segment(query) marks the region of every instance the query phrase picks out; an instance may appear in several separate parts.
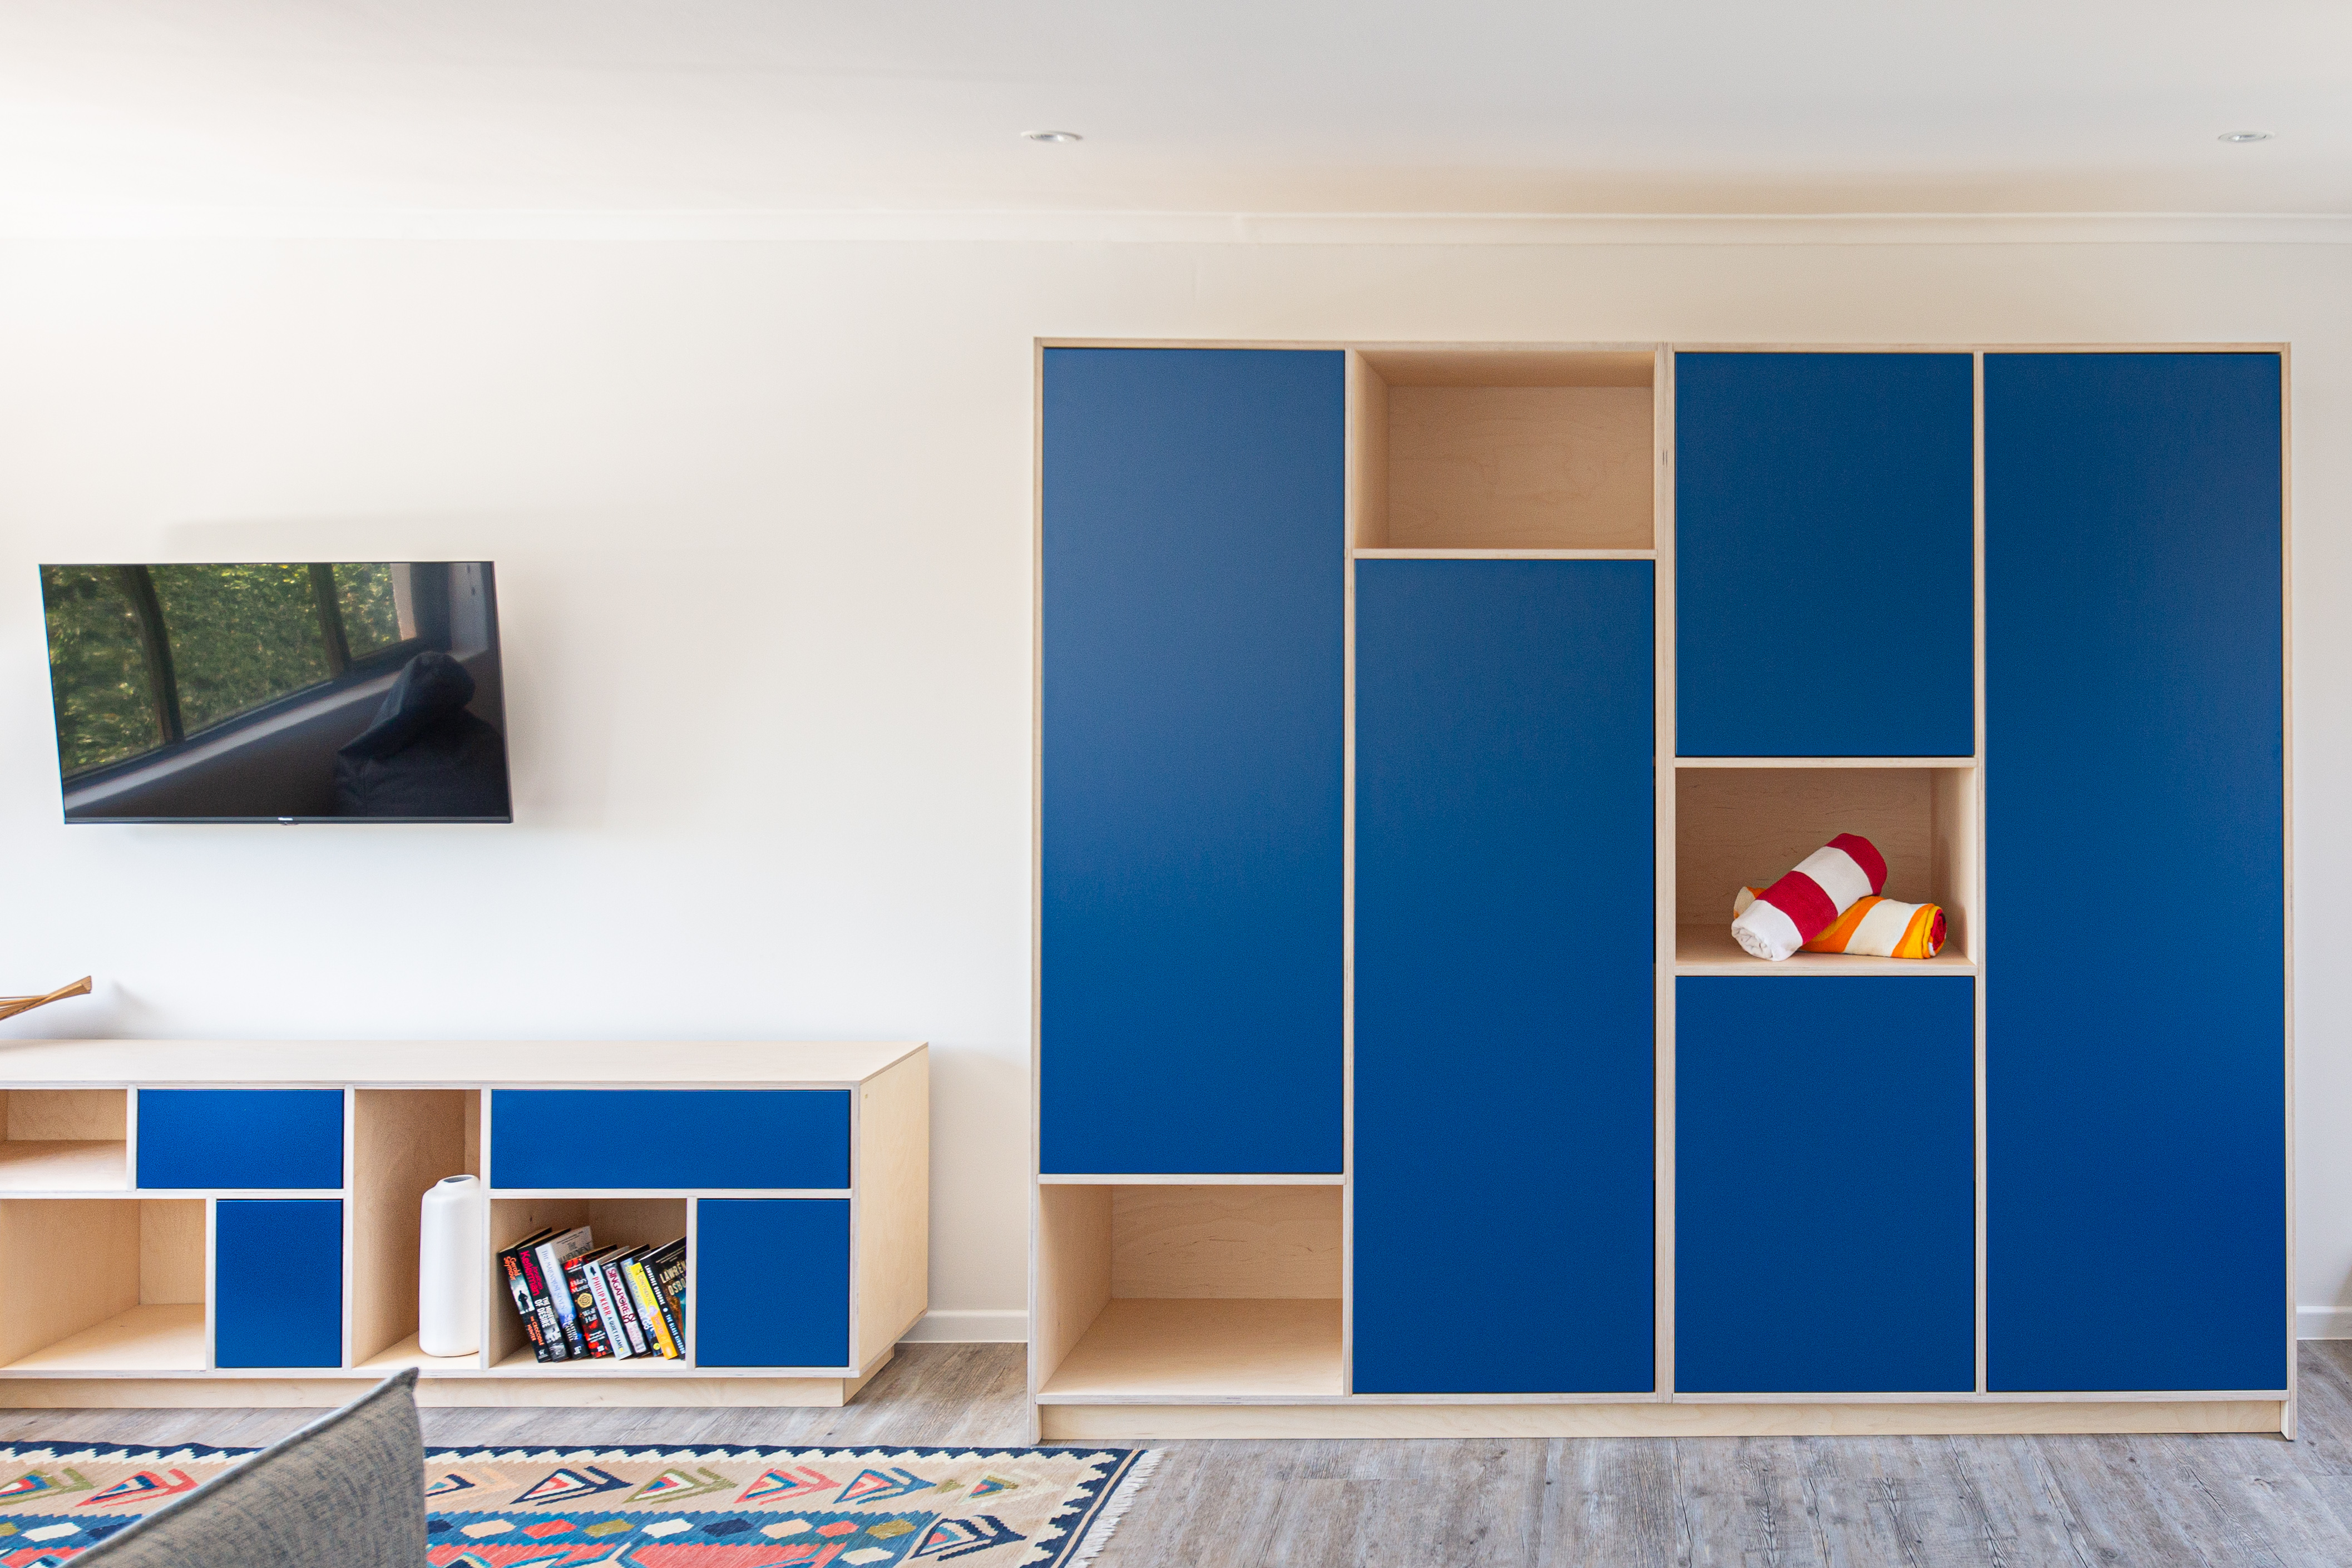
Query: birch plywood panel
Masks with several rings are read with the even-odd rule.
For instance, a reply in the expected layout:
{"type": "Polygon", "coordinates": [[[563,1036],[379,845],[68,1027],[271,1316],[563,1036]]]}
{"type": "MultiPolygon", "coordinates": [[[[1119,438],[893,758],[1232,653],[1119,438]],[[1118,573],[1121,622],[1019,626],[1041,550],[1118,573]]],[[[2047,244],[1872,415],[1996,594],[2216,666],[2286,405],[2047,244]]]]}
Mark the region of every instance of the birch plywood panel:
{"type": "Polygon", "coordinates": [[[1885,895],[1907,902],[1937,902],[1946,908],[1955,946],[1964,941],[1973,900],[1972,853],[1956,823],[1938,828],[1942,817],[1973,813],[1973,771],[1919,768],[1707,768],[1677,770],[1675,889],[1678,923],[1729,925],[1734,897],[1740,885],[1767,885],[1841,831],[1864,835],[1878,848],[1889,866],[1885,895]],[[1937,783],[1942,772],[1955,773],[1958,783],[1937,783]]]}
{"type": "Polygon", "coordinates": [[[1391,548],[1650,549],[1654,538],[1652,393],[1642,387],[1433,387],[1390,386],[1387,520],[1381,541],[1391,548]]]}
{"type": "Polygon", "coordinates": [[[92,1141],[119,1141],[126,1138],[127,1096],[125,1090],[18,1090],[5,1093],[5,1137],[10,1141],[51,1140],[92,1141]]]}
{"type": "Polygon", "coordinates": [[[0,1366],[139,1305],[140,1204],[125,1200],[93,1199],[78,1201],[0,1201],[0,1366]]]}
{"type": "Polygon", "coordinates": [[[1115,1299],[1338,1299],[1340,1295],[1342,1188],[1331,1186],[1149,1186],[1116,1187],[1112,1206],[1111,1296],[1115,1299]]]}
{"type": "Polygon", "coordinates": [[[202,1199],[145,1200],[139,1203],[139,1303],[144,1305],[202,1303],[205,1298],[205,1205],[202,1199]]]}

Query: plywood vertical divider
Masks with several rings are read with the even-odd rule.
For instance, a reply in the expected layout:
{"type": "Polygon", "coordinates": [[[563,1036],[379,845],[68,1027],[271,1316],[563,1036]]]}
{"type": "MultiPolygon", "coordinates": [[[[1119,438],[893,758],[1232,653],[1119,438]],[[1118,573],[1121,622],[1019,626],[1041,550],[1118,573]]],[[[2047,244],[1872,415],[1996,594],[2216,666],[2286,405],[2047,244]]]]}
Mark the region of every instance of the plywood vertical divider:
{"type": "Polygon", "coordinates": [[[1107,1186],[1051,1184],[1038,1186],[1037,1295],[1033,1378],[1042,1387],[1111,1300],[1112,1254],[1112,1189],[1107,1186]]]}
{"type": "Polygon", "coordinates": [[[205,1300],[205,1203],[200,1199],[145,1199],[138,1202],[140,1235],[138,1301],[140,1305],[203,1303],[205,1300]]]}

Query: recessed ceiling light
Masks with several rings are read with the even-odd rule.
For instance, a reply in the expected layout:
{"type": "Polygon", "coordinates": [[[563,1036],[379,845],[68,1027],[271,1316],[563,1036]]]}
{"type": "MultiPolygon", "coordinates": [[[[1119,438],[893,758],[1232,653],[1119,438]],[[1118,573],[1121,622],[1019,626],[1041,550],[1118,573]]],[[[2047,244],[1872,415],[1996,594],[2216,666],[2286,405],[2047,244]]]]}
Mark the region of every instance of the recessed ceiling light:
{"type": "Polygon", "coordinates": [[[2273,138],[2273,133],[2260,131],[2238,131],[2220,134],[2218,140],[2225,143],[2239,144],[2264,141],[2273,138]]]}
{"type": "Polygon", "coordinates": [[[1039,130],[1022,132],[1023,137],[1033,141],[1044,143],[1075,143],[1083,141],[1081,133],[1066,131],[1039,130]]]}

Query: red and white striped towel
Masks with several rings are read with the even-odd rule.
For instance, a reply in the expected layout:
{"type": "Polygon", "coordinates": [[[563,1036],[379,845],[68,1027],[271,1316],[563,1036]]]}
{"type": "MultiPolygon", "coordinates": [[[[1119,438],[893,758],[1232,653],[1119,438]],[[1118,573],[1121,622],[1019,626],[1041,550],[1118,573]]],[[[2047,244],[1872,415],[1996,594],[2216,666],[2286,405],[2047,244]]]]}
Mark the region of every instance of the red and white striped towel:
{"type": "Polygon", "coordinates": [[[1841,833],[1769,886],[1733,920],[1732,934],[1744,950],[1757,957],[1776,962],[1786,959],[1830,926],[1857,900],[1881,893],[1885,883],[1887,866],[1872,842],[1857,835],[1841,833]]]}

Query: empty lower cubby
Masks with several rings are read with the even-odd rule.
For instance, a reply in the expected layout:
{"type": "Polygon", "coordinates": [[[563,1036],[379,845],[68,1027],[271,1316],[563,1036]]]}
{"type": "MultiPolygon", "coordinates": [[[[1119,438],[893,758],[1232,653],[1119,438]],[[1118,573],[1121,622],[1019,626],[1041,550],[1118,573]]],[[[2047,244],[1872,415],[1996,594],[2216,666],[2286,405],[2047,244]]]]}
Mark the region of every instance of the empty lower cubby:
{"type": "Polygon", "coordinates": [[[1654,357],[1650,351],[1473,350],[1381,349],[1353,355],[1349,414],[1358,504],[1353,538],[1357,549],[1651,549],[1654,543],[1654,357]]]}
{"type": "Polygon", "coordinates": [[[1047,1185],[1040,1188],[1037,1354],[1041,1400],[1087,1403],[1124,1399],[1292,1397],[1344,1394],[1341,1305],[1342,1190],[1337,1186],[1047,1185]]]}
{"type": "Polygon", "coordinates": [[[658,1245],[688,1235],[688,1199],[539,1197],[492,1199],[489,1206],[489,1326],[485,1346],[487,1365],[500,1371],[538,1370],[559,1375],[619,1374],[644,1375],[682,1372],[692,1365],[691,1347],[683,1358],[638,1357],[538,1362],[495,1255],[543,1228],[590,1227],[596,1247],[658,1245]]]}
{"type": "Polygon", "coordinates": [[[387,1373],[407,1365],[476,1366],[479,1356],[428,1357],[418,1345],[418,1274],[422,1199],[430,1188],[449,1175],[480,1175],[480,1090],[359,1089],[354,1093],[352,1239],[352,1348],[358,1367],[387,1373]]]}
{"type": "Polygon", "coordinates": [[[0,1193],[110,1191],[128,1187],[126,1132],[128,1092],[122,1089],[20,1090],[0,1091],[0,1193]]]}
{"type": "Polygon", "coordinates": [[[1890,767],[1804,766],[1726,767],[1683,765],[1675,772],[1677,971],[1685,974],[1825,972],[1945,973],[1968,969],[1975,961],[1978,937],[1978,775],[1972,764],[1890,767]],[[1801,952],[1781,964],[1768,964],[1743,952],[1730,935],[1735,896],[1742,886],[1766,887],[1841,832],[1868,838],[1887,862],[1885,895],[1906,903],[1937,903],[1947,915],[1947,941],[1937,958],[1926,961],[1801,952]]]}
{"type": "Polygon", "coordinates": [[[194,1371],[208,1365],[205,1312],[206,1274],[205,1203],[200,1199],[0,1199],[0,1366],[12,1371],[66,1372],[194,1371]]]}

